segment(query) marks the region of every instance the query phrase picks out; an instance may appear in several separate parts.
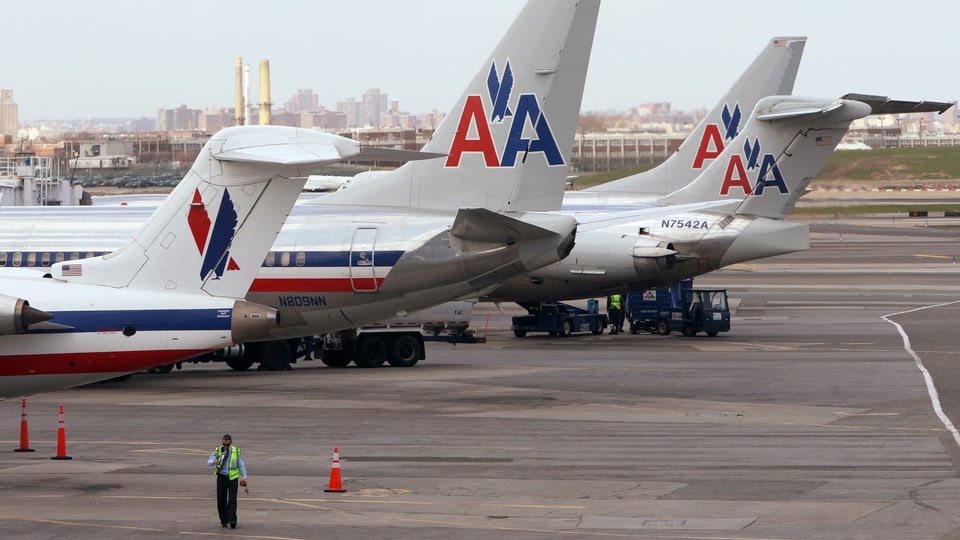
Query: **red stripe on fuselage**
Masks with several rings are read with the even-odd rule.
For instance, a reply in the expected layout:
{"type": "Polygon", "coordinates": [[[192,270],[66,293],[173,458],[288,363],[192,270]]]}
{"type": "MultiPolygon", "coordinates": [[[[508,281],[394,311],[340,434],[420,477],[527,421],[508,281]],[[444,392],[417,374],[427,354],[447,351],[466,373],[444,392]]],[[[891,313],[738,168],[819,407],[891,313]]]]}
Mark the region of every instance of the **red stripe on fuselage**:
{"type": "Polygon", "coordinates": [[[161,350],[139,351],[85,352],[78,353],[58,354],[19,355],[0,356],[0,376],[48,375],[100,373],[133,372],[194,357],[209,351],[202,350],[161,350]]]}
{"type": "Polygon", "coordinates": [[[279,279],[267,278],[256,278],[250,288],[250,292],[314,293],[337,292],[368,291],[381,288],[384,278],[376,278],[376,286],[374,286],[374,278],[286,278],[279,279]]]}

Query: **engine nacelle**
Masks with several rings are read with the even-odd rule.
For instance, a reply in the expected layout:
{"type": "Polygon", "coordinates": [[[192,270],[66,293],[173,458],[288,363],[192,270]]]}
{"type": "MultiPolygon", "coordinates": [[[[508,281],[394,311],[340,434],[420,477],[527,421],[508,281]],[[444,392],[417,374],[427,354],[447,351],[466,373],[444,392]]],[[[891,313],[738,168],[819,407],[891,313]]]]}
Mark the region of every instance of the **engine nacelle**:
{"type": "Polygon", "coordinates": [[[275,329],[280,323],[278,309],[246,301],[236,301],[233,308],[231,323],[231,337],[234,343],[250,341],[267,337],[270,330],[275,329]]]}
{"type": "Polygon", "coordinates": [[[44,311],[29,306],[29,302],[23,299],[4,295],[0,295],[0,335],[14,334],[26,331],[31,325],[52,319],[53,315],[44,311]]]}

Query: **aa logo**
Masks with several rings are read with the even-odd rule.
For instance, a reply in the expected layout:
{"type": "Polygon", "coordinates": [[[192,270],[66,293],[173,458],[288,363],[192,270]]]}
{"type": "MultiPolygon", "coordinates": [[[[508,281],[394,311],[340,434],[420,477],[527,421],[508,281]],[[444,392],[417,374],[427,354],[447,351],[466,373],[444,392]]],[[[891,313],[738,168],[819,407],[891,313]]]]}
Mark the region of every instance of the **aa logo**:
{"type": "Polygon", "coordinates": [[[712,160],[719,156],[723,151],[727,142],[735,138],[738,134],[742,115],[738,102],[731,113],[728,104],[724,104],[721,114],[721,120],[723,124],[723,132],[720,125],[713,123],[707,124],[699,142],[697,152],[692,167],[694,169],[700,169],[704,167],[706,160],[712,160]]]}
{"type": "Polygon", "coordinates": [[[490,113],[488,117],[483,95],[467,95],[445,166],[458,168],[463,154],[480,153],[486,167],[513,167],[518,161],[523,162],[534,154],[542,154],[551,167],[565,164],[546,116],[542,113],[536,93],[521,93],[511,107],[514,84],[514,76],[509,60],[505,64],[502,75],[498,72],[495,60],[491,65],[487,80],[488,100],[490,113]],[[494,125],[509,125],[506,138],[502,145],[503,150],[500,154],[490,128],[494,125]],[[525,133],[536,135],[526,139],[525,133]]]}

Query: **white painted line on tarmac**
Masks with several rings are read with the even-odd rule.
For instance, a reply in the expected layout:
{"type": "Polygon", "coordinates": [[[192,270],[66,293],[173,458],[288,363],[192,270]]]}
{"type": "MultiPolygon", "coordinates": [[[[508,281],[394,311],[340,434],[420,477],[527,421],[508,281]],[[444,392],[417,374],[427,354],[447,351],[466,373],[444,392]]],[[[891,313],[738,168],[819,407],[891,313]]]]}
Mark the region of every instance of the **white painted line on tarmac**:
{"type": "Polygon", "coordinates": [[[921,358],[915,352],[912,348],[909,337],[901,325],[889,319],[889,317],[910,313],[927,309],[941,307],[959,303],[958,301],[954,301],[907,310],[882,316],[881,319],[895,326],[902,337],[904,348],[915,361],[915,363],[922,374],[935,412],[945,427],[952,435],[957,445],[960,446],[960,433],[943,410],[940,402],[938,393],[932,377],[929,372],[925,367],[921,358]]]}

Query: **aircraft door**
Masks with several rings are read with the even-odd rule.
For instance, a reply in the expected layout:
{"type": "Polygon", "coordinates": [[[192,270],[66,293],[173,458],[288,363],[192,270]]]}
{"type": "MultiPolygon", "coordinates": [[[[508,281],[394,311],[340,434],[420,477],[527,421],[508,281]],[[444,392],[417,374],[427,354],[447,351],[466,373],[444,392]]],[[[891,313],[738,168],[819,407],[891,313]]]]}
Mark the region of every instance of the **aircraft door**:
{"type": "Polygon", "coordinates": [[[358,227],[354,232],[351,245],[349,265],[351,285],[354,292],[377,292],[378,286],[374,257],[377,228],[373,227],[358,227]]]}

